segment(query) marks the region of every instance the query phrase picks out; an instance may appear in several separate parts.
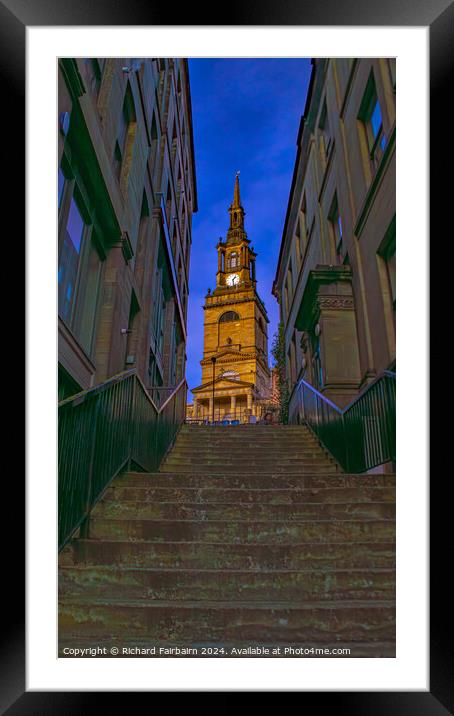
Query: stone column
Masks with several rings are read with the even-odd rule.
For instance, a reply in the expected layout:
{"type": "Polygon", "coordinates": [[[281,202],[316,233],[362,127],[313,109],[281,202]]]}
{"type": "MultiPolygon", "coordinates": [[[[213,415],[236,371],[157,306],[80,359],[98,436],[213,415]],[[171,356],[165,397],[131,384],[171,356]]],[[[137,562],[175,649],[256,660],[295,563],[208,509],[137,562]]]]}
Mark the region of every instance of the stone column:
{"type": "Polygon", "coordinates": [[[244,244],[241,248],[241,268],[246,267],[247,265],[247,256],[246,251],[247,253],[247,248],[244,244]]]}
{"type": "Polygon", "coordinates": [[[345,406],[357,394],[361,381],[361,374],[355,308],[351,279],[351,267],[342,265],[329,267],[324,266],[311,271],[301,300],[295,327],[306,334],[312,360],[311,380],[315,382],[314,369],[321,373],[321,384],[319,388],[324,395],[341,407],[345,406]],[[314,363],[314,354],[318,350],[319,359],[314,363]]]}
{"type": "Polygon", "coordinates": [[[213,399],[211,396],[209,399],[209,400],[208,420],[210,420],[211,421],[213,413],[213,399]]]}
{"type": "Polygon", "coordinates": [[[234,395],[231,396],[231,401],[230,410],[232,417],[235,418],[236,406],[236,396],[234,395]]]}
{"type": "Polygon", "coordinates": [[[193,417],[196,418],[198,417],[198,411],[199,407],[198,402],[196,398],[194,398],[193,403],[193,417]]]}

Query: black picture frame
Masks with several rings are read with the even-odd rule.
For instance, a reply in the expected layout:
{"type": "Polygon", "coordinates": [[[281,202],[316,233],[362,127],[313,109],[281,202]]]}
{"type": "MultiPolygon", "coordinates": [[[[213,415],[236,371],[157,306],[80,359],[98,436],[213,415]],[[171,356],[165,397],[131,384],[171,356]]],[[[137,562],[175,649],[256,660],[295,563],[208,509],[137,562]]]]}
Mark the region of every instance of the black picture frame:
{"type": "MultiPolygon", "coordinates": [[[[8,168],[8,213],[15,239],[11,243],[15,266],[25,266],[25,242],[20,243],[21,217],[25,215],[25,197],[19,189],[24,183],[25,147],[21,140],[25,135],[26,27],[34,25],[229,25],[233,16],[237,25],[351,25],[430,26],[431,235],[438,235],[436,223],[447,214],[451,181],[443,180],[443,166],[452,166],[446,153],[452,154],[452,145],[447,134],[446,100],[452,91],[454,4],[447,0],[414,0],[410,3],[382,0],[376,3],[353,0],[326,0],[322,3],[305,0],[283,4],[265,0],[258,4],[229,4],[224,15],[206,8],[199,15],[191,3],[177,10],[178,22],[174,24],[175,8],[147,0],[0,0],[0,66],[4,105],[1,113],[3,166],[8,168]],[[438,117],[443,117],[444,130],[439,132],[438,117]]],[[[431,491],[431,557],[432,571],[431,600],[430,692],[325,692],[321,693],[305,692],[302,708],[307,708],[309,696],[324,696],[326,708],[330,701],[336,714],[348,714],[436,716],[454,712],[454,656],[448,633],[452,611],[452,589],[449,585],[449,553],[446,549],[451,541],[451,508],[444,491],[449,475],[445,466],[445,474],[440,474],[431,491]],[[445,553],[445,570],[438,580],[437,557],[445,553]]],[[[16,479],[8,482],[7,501],[15,509],[3,509],[12,516],[10,527],[4,527],[4,535],[10,535],[2,555],[5,600],[0,638],[0,712],[15,716],[20,714],[89,713],[94,711],[98,693],[76,692],[25,692],[25,591],[23,561],[24,541],[20,522],[25,502],[24,480],[16,479]]],[[[23,381],[16,354],[17,382],[10,387],[13,403],[19,407],[16,432],[20,432],[24,403],[19,397],[23,381]]],[[[114,697],[117,710],[127,705],[124,693],[102,692],[102,699],[114,697]]],[[[436,423],[439,446],[446,445],[448,427],[436,423]]],[[[16,450],[10,458],[10,470],[19,478],[20,461],[16,450]]],[[[20,345],[23,333],[22,324],[18,316],[18,336],[16,345],[20,345]]],[[[415,336],[415,351],[425,350],[418,345],[415,336]]],[[[415,122],[419,116],[415,105],[415,122]]]]}

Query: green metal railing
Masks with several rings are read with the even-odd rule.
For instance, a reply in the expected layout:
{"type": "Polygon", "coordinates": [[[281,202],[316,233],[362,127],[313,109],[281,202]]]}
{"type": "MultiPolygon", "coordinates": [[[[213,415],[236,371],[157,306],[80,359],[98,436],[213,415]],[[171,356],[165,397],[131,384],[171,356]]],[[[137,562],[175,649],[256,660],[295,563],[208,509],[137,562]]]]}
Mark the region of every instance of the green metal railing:
{"type": "Polygon", "coordinates": [[[185,419],[187,385],[184,379],[160,406],[156,406],[135,371],[131,370],[118,375],[100,385],[71,397],[59,403],[58,426],[59,532],[59,550],[63,547],[72,535],[87,519],[92,509],[108,485],[122,470],[129,469],[155,472],[174,439],[177,431],[185,419]]]}
{"type": "Polygon", "coordinates": [[[396,459],[396,373],[385,371],[366,387],[364,391],[342,410],[304,380],[300,380],[292,394],[289,411],[289,422],[306,422],[336,459],[345,471],[353,473],[360,473],[396,459]]]}

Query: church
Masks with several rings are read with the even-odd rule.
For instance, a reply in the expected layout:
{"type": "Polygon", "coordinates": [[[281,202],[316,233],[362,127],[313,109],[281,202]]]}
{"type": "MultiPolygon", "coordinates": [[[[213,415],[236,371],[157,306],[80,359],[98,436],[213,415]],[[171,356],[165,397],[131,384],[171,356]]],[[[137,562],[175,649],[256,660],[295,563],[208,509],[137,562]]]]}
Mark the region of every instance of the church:
{"type": "Polygon", "coordinates": [[[193,405],[188,407],[188,417],[199,420],[213,421],[254,422],[263,417],[263,412],[270,398],[270,372],[268,362],[268,345],[267,328],[269,321],[265,307],[257,292],[256,269],[256,255],[244,227],[245,212],[241,204],[240,195],[239,172],[235,177],[233,201],[229,208],[230,223],[225,242],[221,237],[216,246],[217,254],[216,286],[214,290],[208,289],[204,306],[204,349],[202,361],[202,384],[192,390],[194,398],[193,405]]]}

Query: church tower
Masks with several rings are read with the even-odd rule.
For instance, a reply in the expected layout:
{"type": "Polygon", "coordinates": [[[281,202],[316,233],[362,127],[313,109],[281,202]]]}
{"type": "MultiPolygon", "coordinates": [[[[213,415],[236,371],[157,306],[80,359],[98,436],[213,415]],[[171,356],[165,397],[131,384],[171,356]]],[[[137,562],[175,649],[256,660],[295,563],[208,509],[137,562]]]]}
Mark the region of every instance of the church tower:
{"type": "Polygon", "coordinates": [[[239,173],[235,177],[233,201],[228,210],[230,221],[225,241],[220,238],[216,246],[217,254],[216,288],[212,291],[208,289],[204,306],[204,351],[202,361],[202,384],[192,390],[194,401],[192,416],[212,421],[214,405],[214,420],[235,420],[245,422],[261,418],[262,406],[270,395],[270,373],[268,363],[267,312],[257,292],[255,262],[257,258],[244,227],[245,210],[241,204],[239,173]]]}

